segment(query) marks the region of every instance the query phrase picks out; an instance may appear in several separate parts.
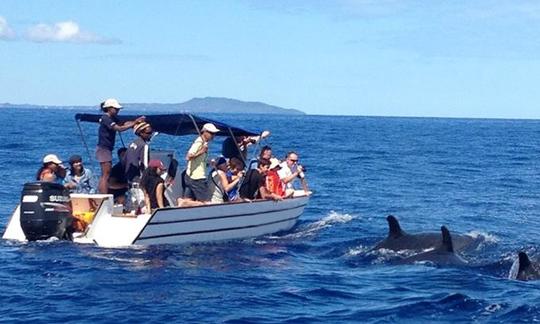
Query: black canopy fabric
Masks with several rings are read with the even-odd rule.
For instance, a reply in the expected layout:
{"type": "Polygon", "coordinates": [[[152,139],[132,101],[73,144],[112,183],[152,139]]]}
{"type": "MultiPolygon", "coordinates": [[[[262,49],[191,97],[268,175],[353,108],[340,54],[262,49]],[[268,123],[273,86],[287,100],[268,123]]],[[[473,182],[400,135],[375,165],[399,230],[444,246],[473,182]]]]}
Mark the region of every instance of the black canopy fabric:
{"type": "MultiPolygon", "coordinates": [[[[194,135],[192,134],[198,135],[198,132],[194,125],[194,120],[200,131],[205,123],[213,123],[220,131],[216,136],[230,136],[229,127],[235,136],[249,136],[260,135],[257,133],[232,126],[209,119],[189,114],[162,114],[160,115],[145,115],[146,121],[152,126],[153,130],[173,136],[194,135]]],[[[74,118],[78,121],[98,123],[101,116],[100,114],[76,114],[74,118]]],[[[117,118],[122,122],[133,120],[140,116],[128,115],[122,115],[117,118]]]]}

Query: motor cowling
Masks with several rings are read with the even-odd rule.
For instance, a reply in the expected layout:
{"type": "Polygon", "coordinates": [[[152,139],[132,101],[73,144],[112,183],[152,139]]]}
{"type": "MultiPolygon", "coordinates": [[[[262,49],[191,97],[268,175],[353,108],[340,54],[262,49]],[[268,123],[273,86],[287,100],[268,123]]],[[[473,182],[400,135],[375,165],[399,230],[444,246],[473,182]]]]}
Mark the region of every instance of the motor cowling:
{"type": "Polygon", "coordinates": [[[69,191],[59,184],[47,182],[31,182],[24,185],[21,196],[20,221],[22,230],[29,241],[42,240],[54,237],[61,239],[70,239],[70,234],[68,230],[70,228],[72,220],[69,191]]]}

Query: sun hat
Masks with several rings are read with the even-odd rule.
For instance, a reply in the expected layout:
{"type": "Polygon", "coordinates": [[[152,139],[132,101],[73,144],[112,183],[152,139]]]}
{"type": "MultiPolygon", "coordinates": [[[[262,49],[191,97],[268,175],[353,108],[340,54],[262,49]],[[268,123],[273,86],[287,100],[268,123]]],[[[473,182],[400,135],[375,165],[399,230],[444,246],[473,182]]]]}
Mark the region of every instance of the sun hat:
{"type": "Polygon", "coordinates": [[[271,158],[270,161],[270,165],[269,169],[273,169],[279,166],[281,162],[276,158],[271,158]]]}
{"type": "Polygon", "coordinates": [[[82,157],[79,155],[72,155],[69,159],[69,163],[72,164],[76,163],[77,162],[82,162],[82,157]]]}
{"type": "Polygon", "coordinates": [[[58,157],[57,155],[53,154],[47,154],[43,159],[43,163],[52,163],[50,162],[57,164],[62,164],[62,162],[58,157]]]}
{"type": "Polygon", "coordinates": [[[105,100],[103,104],[103,108],[107,108],[112,107],[112,108],[121,109],[122,107],[119,103],[117,99],[112,98],[108,98],[110,99],[105,100]]]}
{"type": "Polygon", "coordinates": [[[166,169],[162,161],[158,159],[153,159],[149,161],[148,166],[148,167],[152,167],[157,168],[161,170],[165,170],[166,169]]]}
{"type": "Polygon", "coordinates": [[[148,127],[150,127],[150,124],[146,122],[140,122],[134,125],[136,126],[132,127],[134,128],[134,132],[135,134],[139,134],[142,131],[148,127]]]}
{"type": "Polygon", "coordinates": [[[204,124],[201,130],[202,132],[206,131],[212,133],[218,133],[220,131],[214,124],[210,123],[205,123],[207,124],[204,124]]]}

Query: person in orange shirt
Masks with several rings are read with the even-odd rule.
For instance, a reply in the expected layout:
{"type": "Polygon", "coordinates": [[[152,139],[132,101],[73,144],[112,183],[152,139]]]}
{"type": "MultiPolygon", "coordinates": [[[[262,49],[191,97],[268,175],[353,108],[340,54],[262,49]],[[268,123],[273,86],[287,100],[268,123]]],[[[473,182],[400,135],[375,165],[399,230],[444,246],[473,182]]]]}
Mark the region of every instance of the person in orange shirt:
{"type": "Polygon", "coordinates": [[[295,192],[286,192],[285,188],[285,184],[283,182],[280,178],[278,171],[281,167],[280,166],[280,161],[276,158],[271,158],[270,161],[271,163],[266,178],[266,187],[270,192],[280,196],[280,197],[287,198],[291,196],[295,192]]]}

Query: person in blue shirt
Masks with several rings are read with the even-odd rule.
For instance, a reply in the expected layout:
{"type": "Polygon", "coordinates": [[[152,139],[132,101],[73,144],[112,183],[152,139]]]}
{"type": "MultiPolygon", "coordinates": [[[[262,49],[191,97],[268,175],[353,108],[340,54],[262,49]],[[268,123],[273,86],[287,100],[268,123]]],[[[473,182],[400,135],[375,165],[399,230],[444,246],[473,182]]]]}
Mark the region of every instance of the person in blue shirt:
{"type": "Polygon", "coordinates": [[[83,163],[81,156],[77,155],[74,155],[69,158],[70,169],[67,173],[64,179],[64,186],[69,189],[73,193],[84,193],[91,194],[96,192],[96,182],[91,170],[84,168],[83,163]]]}
{"type": "Polygon", "coordinates": [[[119,122],[117,115],[122,107],[117,100],[112,98],[106,100],[101,104],[101,108],[104,113],[100,119],[100,124],[98,132],[98,142],[96,150],[96,160],[100,163],[101,171],[98,188],[100,193],[108,193],[108,182],[112,167],[112,152],[114,148],[116,132],[122,132],[134,126],[138,122],[144,121],[144,116],[139,117],[134,121],[119,122]]]}

